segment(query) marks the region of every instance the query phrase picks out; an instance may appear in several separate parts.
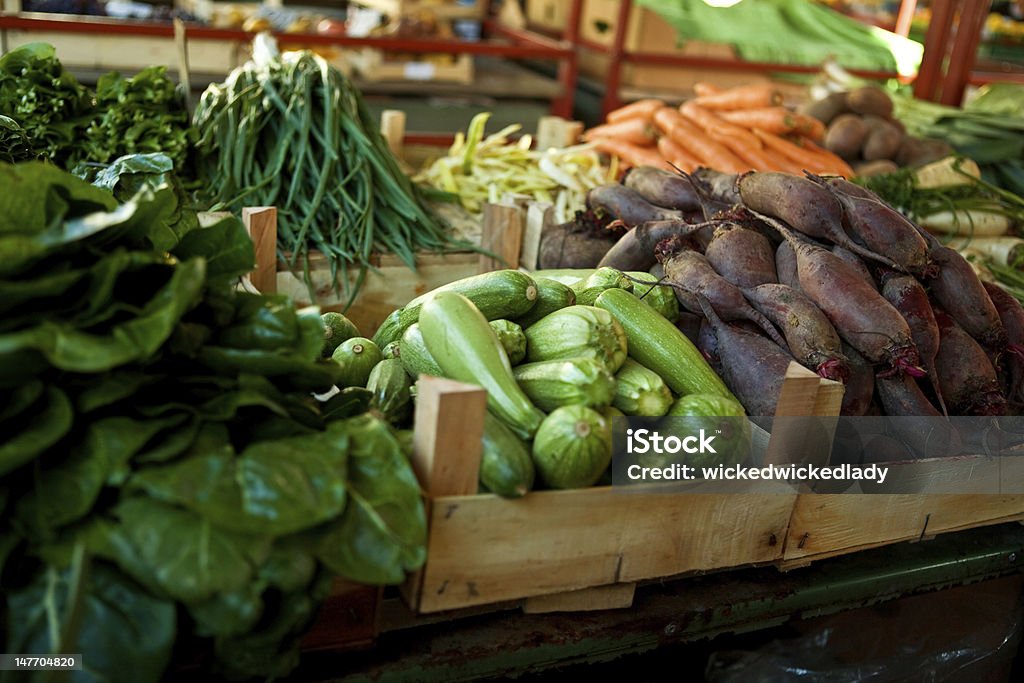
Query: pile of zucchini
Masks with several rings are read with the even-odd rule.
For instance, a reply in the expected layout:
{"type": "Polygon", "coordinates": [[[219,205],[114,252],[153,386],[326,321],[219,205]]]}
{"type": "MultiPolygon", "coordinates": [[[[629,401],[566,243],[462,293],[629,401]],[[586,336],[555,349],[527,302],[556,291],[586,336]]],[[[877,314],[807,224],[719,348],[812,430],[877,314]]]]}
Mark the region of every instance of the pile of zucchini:
{"type": "Polygon", "coordinates": [[[328,333],[323,352],[342,365],[347,391],[368,391],[374,409],[398,426],[410,418],[416,379],[421,375],[444,377],[480,386],[488,391],[488,413],[484,430],[481,489],[512,498],[532,490],[537,474],[546,487],[564,489],[590,486],[606,478],[612,455],[611,419],[616,416],[721,415],[723,406],[740,417],[744,410],[694,346],[674,324],[679,312],[675,293],[648,273],[624,273],[608,267],[591,271],[541,271],[532,275],[516,270],[502,270],[459,280],[424,294],[390,315],[371,339],[362,337],[339,313],[324,314],[328,333]],[[711,398],[709,413],[701,413],[701,396],[711,398]]]}

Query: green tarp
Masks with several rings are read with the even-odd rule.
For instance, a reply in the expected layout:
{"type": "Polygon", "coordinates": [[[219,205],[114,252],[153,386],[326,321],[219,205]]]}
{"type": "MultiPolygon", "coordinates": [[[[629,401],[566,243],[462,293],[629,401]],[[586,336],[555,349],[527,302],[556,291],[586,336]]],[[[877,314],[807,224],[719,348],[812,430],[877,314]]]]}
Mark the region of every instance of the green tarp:
{"type": "Polygon", "coordinates": [[[875,27],[864,24],[807,0],[636,0],[637,4],[655,11],[676,28],[680,41],[697,40],[733,45],[743,60],[787,64],[816,65],[833,56],[844,67],[915,74],[924,51],[921,44],[875,27]]]}

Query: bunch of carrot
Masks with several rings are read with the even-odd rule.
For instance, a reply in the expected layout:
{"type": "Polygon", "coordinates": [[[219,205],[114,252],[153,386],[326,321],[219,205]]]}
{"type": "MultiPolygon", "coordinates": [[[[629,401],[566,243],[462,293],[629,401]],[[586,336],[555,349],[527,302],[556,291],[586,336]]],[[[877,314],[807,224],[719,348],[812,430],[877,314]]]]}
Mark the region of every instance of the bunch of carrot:
{"type": "Polygon", "coordinates": [[[817,174],[851,176],[853,171],[842,159],[816,144],[824,138],[825,128],[816,118],[794,112],[781,105],[782,95],[769,84],[744,85],[725,90],[702,82],[694,87],[696,96],[676,109],[657,99],[642,99],[610,112],[604,124],[585,131],[584,138],[603,152],[617,157],[629,166],[650,165],[662,168],[677,168],[689,172],[700,166],[733,173],[755,170],[800,173],[806,170],[817,174]]]}

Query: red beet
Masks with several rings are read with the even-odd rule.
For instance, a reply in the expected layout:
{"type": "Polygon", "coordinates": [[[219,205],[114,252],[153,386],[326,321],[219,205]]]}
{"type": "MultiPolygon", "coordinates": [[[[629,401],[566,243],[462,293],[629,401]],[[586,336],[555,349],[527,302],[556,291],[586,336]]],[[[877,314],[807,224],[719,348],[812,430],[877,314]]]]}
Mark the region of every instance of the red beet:
{"type": "Polygon", "coordinates": [[[758,333],[747,331],[726,323],[717,315],[711,303],[705,297],[698,295],[697,299],[717,340],[717,349],[721,363],[720,375],[750,416],[774,416],[777,403],[784,379],[792,357],[774,342],[758,333]]]}
{"type": "Polygon", "coordinates": [[[834,245],[831,250],[833,254],[840,258],[854,268],[868,284],[877,290],[877,285],[869,270],[861,258],[856,254],[840,246],[834,245]]]}
{"type": "Polygon", "coordinates": [[[593,210],[602,209],[623,222],[626,226],[631,227],[644,223],[656,221],[676,220],[680,221],[684,218],[681,212],[660,207],[650,203],[634,190],[616,183],[603,185],[592,189],[587,193],[586,202],[587,208],[593,210]]]}
{"type": "Polygon", "coordinates": [[[898,311],[893,307],[847,263],[824,248],[812,244],[770,217],[756,215],[776,229],[791,243],[796,255],[800,288],[826,315],[842,338],[873,363],[887,363],[893,368],[889,372],[905,372],[916,375],[924,375],[919,366],[919,357],[908,326],[898,311]]]}
{"type": "Polygon", "coordinates": [[[848,190],[857,186],[841,178],[834,178],[827,181],[817,178],[819,182],[829,188],[842,206],[844,225],[848,234],[862,242],[872,252],[883,254],[899,265],[899,269],[923,277],[928,277],[934,273],[934,268],[930,263],[927,244],[913,224],[897,211],[883,202],[863,197],[848,190]]]}
{"type": "Polygon", "coordinates": [[[746,208],[782,221],[803,235],[840,245],[859,255],[895,267],[899,267],[889,258],[865,248],[854,242],[843,228],[843,209],[839,201],[830,190],[806,178],[779,172],[751,172],[738,177],[737,184],[739,193],[746,208]]]}
{"type": "Polygon", "coordinates": [[[730,283],[740,288],[755,287],[762,284],[777,282],[775,263],[775,252],[770,241],[761,233],[736,225],[726,223],[716,229],[710,243],[705,250],[705,256],[714,269],[730,283]]]}
{"type": "Polygon", "coordinates": [[[688,179],[680,175],[651,166],[639,166],[628,170],[622,182],[626,187],[635,191],[646,201],[660,207],[687,212],[701,209],[695,189],[688,179]]]}
{"type": "MultiPolygon", "coordinates": [[[[703,227],[709,227],[703,224],[695,225],[676,220],[643,223],[632,228],[613,245],[599,262],[598,267],[610,267],[624,271],[641,271],[648,270],[656,263],[655,248],[658,243],[670,237],[679,236],[692,236],[703,227]]],[[[699,245],[696,241],[690,242],[695,249],[699,245]]]]}
{"type": "Polygon", "coordinates": [[[1000,385],[994,368],[983,348],[943,310],[935,308],[934,312],[940,335],[940,342],[936,362],[942,394],[953,415],[968,415],[997,416],[1006,414],[1007,402],[1001,391],[1000,385]]]}
{"type": "Polygon", "coordinates": [[[909,446],[922,458],[950,457],[963,451],[963,444],[959,433],[953,426],[929,401],[913,378],[905,375],[891,377],[877,377],[876,384],[878,394],[887,415],[891,416],[889,423],[892,434],[909,446]]]}
{"type": "Polygon", "coordinates": [[[776,249],[775,260],[776,258],[776,270],[779,283],[789,286],[795,289],[799,289],[799,281],[795,251],[788,241],[783,240],[776,249]]]}
{"type": "Polygon", "coordinates": [[[841,349],[841,340],[823,312],[803,293],[781,284],[764,284],[751,288],[744,288],[743,292],[750,303],[782,330],[790,352],[800,363],[817,372],[820,376],[845,383],[850,377],[849,364],[841,349]]]}
{"type": "Polygon", "coordinates": [[[781,346],[785,344],[782,338],[769,320],[750,305],[744,297],[742,291],[730,283],[715,271],[705,256],[689,249],[681,249],[672,245],[670,240],[668,244],[659,245],[659,249],[665,248],[662,262],[668,279],[676,288],[677,296],[684,307],[695,313],[702,310],[697,298],[698,294],[708,298],[727,320],[745,319],[755,323],[768,334],[771,339],[781,346]]]}
{"type": "Polygon", "coordinates": [[[923,366],[927,373],[943,414],[947,413],[946,407],[938,380],[936,361],[940,340],[939,331],[931,304],[923,287],[913,276],[888,271],[882,275],[883,282],[882,295],[906,320],[923,366]]]}
{"type": "Polygon", "coordinates": [[[1006,334],[1010,353],[1006,354],[1003,360],[1008,370],[1008,397],[1017,402],[1024,400],[1024,345],[1024,308],[1016,299],[1000,286],[987,282],[982,282],[985,289],[998,312],[1006,334]]]}
{"type": "Polygon", "coordinates": [[[698,192],[703,193],[705,198],[724,205],[729,206],[741,203],[740,196],[736,188],[737,174],[720,172],[706,167],[700,167],[690,176],[691,181],[698,192]]]}
{"type": "Polygon", "coordinates": [[[850,370],[850,376],[845,385],[840,415],[845,416],[865,416],[871,406],[874,393],[875,381],[873,368],[855,349],[844,343],[841,347],[842,352],[848,359],[850,370]]]}

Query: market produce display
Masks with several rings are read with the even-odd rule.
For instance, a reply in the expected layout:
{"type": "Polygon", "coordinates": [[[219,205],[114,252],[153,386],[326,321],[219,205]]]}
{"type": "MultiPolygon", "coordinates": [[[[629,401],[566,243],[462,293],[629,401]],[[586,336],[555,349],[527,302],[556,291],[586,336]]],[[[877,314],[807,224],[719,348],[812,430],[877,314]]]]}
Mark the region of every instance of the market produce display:
{"type": "MultiPolygon", "coordinates": [[[[695,197],[705,206],[702,216],[691,220],[650,218],[630,229],[598,264],[603,268],[651,271],[674,290],[684,310],[682,326],[750,415],[772,415],[787,365],[794,359],[822,376],[847,383],[843,415],[1001,415],[1017,409],[1020,396],[1019,354],[1020,306],[1011,296],[998,296],[1002,312],[965,257],[919,227],[867,189],[837,177],[760,172],[732,175],[702,169],[677,181],[691,183],[693,194],[647,190],[631,200],[631,208],[640,200],[657,210],[690,211],[695,197]]],[[[670,371],[649,358],[636,358],[665,377],[673,391],[670,371]]],[[[663,346],[648,342],[655,351],[663,346]]]]}
{"type": "MultiPolygon", "coordinates": [[[[522,272],[505,269],[460,280],[420,296],[392,314],[369,341],[355,335],[338,346],[332,357],[343,366],[348,360],[338,353],[349,343],[393,350],[374,361],[367,387],[373,392],[373,409],[401,427],[411,418],[407,410],[420,375],[446,377],[485,388],[489,394],[480,474],[482,489],[510,497],[522,496],[538,485],[559,489],[589,486],[606,477],[612,454],[611,419],[618,414],[654,417],[667,415],[678,397],[690,397],[686,413],[696,421],[744,415],[742,407],[694,346],[674,324],[679,312],[673,291],[648,274],[605,269],[522,272]]],[[[741,459],[748,453],[741,434],[728,456],[741,459]]],[[[352,377],[346,392],[361,388],[360,378],[352,377]]],[[[333,314],[335,330],[348,327],[333,314]]]]}
{"type": "Polygon", "coordinates": [[[12,50],[0,58],[0,159],[10,162],[41,158],[84,176],[91,172],[89,165],[105,165],[127,154],[162,153],[171,158],[178,173],[184,170],[190,147],[189,119],[182,97],[166,74],[166,67],[150,67],[127,79],[113,71],[100,78],[94,92],[82,85],[62,67],[52,46],[42,43],[31,43],[12,50]]]}
{"type": "MultiPolygon", "coordinates": [[[[187,220],[166,174],[170,159],[119,159],[99,188],[42,162],[0,165],[0,212],[5,218],[0,240],[0,443],[0,583],[7,625],[5,651],[31,653],[80,652],[97,680],[160,681],[174,653],[192,653],[230,678],[282,678],[298,663],[298,645],[337,574],[368,584],[397,584],[425,561],[426,518],[418,483],[409,464],[405,438],[369,409],[376,403],[382,414],[401,410],[379,396],[390,384],[381,371],[368,379],[373,390],[347,389],[322,402],[310,393],[330,391],[345,374],[339,364],[323,359],[325,328],[317,308],[296,309],[290,298],[239,292],[235,281],[253,268],[253,247],[238,219],[227,219],[202,228],[194,214],[187,220]]],[[[336,336],[345,332],[336,319],[328,329],[336,336]]]]}
{"type": "Polygon", "coordinates": [[[832,92],[821,99],[811,101],[801,108],[802,112],[815,118],[828,126],[823,140],[825,148],[850,162],[857,176],[869,176],[895,172],[898,168],[907,166],[918,167],[949,156],[954,149],[942,140],[917,138],[906,133],[903,123],[894,117],[893,99],[882,89],[876,86],[866,85],[850,90],[832,92]]]}
{"type": "Polygon", "coordinates": [[[482,214],[484,203],[500,201],[505,193],[521,194],[553,205],[556,222],[563,223],[572,219],[576,212],[584,209],[585,196],[588,190],[613,180],[617,174],[617,165],[604,166],[595,148],[589,144],[557,149],[530,149],[534,138],[525,134],[515,141],[510,139],[522,126],[512,125],[485,137],[485,127],[491,113],[480,113],[473,118],[465,134],[459,132],[446,155],[427,164],[414,179],[455,195],[466,210],[478,215],[482,214]]]}
{"type": "Polygon", "coordinates": [[[701,166],[732,173],[753,170],[799,172],[804,169],[816,172],[850,177],[854,173],[842,159],[819,145],[825,134],[824,127],[817,118],[782,107],[782,95],[771,84],[753,84],[722,90],[709,83],[702,83],[695,86],[696,96],[676,109],[657,99],[639,100],[609,113],[606,122],[585,132],[584,139],[627,166],[647,165],[668,170],[676,169],[689,172],[701,166]]]}
{"type": "Polygon", "coordinates": [[[417,250],[441,251],[459,246],[450,241],[445,229],[424,205],[421,193],[401,171],[353,83],[322,58],[309,51],[278,53],[272,38],[262,33],[254,42],[254,59],[234,71],[223,84],[212,85],[203,93],[193,118],[200,135],[197,144],[199,175],[213,210],[226,209],[238,213],[245,206],[274,206],[278,208],[279,253],[292,265],[308,272],[310,251],[317,250],[327,259],[336,286],[354,299],[375,251],[394,253],[413,269],[417,250]],[[358,270],[357,282],[351,287],[348,276],[352,269],[358,270]]]}

